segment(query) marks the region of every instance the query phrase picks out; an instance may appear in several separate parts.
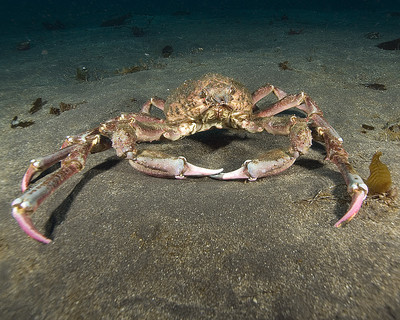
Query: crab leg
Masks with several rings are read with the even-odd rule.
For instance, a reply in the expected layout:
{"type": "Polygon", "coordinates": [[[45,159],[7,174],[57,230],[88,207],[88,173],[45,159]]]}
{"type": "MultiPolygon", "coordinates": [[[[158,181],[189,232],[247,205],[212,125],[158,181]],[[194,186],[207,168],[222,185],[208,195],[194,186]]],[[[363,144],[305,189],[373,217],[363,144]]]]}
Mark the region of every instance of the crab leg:
{"type": "Polygon", "coordinates": [[[236,170],[230,172],[213,175],[211,177],[216,179],[223,180],[243,179],[247,179],[250,181],[254,181],[258,178],[264,177],[277,174],[285,170],[291,166],[295,161],[297,157],[289,155],[289,154],[281,150],[276,149],[268,152],[256,159],[251,160],[247,160],[243,163],[242,167],[236,170]]]}
{"type": "MultiPolygon", "coordinates": [[[[234,171],[211,176],[214,178],[223,180],[240,179],[247,179],[250,181],[254,181],[258,178],[277,174],[289,168],[301,154],[306,153],[311,146],[312,142],[311,131],[304,120],[293,117],[271,117],[260,123],[263,129],[274,134],[289,135],[291,144],[287,151],[277,149],[269,151],[259,158],[252,160],[246,160],[242,166],[242,167],[234,171]]],[[[253,127],[252,123],[249,127],[253,127]]]]}
{"type": "Polygon", "coordinates": [[[184,157],[173,157],[163,153],[154,151],[144,150],[134,158],[129,159],[129,163],[137,170],[149,175],[160,177],[173,177],[177,179],[182,179],[188,176],[210,176],[218,174],[224,170],[222,169],[216,169],[216,170],[199,167],[189,163],[184,157]]]}
{"type": "MultiPolygon", "coordinates": [[[[12,214],[26,234],[34,239],[44,243],[52,242],[38,231],[32,223],[31,216],[37,209],[42,202],[48,197],[64,182],[72,176],[82,170],[85,164],[87,156],[91,152],[92,148],[98,144],[100,140],[99,135],[90,135],[89,132],[81,136],[69,139],[76,141],[81,141],[81,143],[68,146],[64,148],[52,155],[42,158],[41,167],[36,171],[40,171],[42,168],[46,168],[63,158],[61,168],[56,171],[45,178],[32,188],[26,191],[23,195],[12,202],[12,214]],[[69,154],[65,154],[68,150],[69,154]]],[[[26,181],[29,181],[29,176],[32,176],[31,172],[36,172],[31,166],[25,175],[27,176],[26,181]]],[[[103,147],[108,147],[107,144],[103,147]]]]}
{"type": "MultiPolygon", "coordinates": [[[[336,222],[334,226],[337,227],[341,227],[341,226],[344,222],[348,222],[357,214],[361,207],[363,202],[365,199],[367,195],[368,191],[366,184],[362,183],[353,183],[348,187],[349,193],[353,193],[352,198],[352,200],[349,208],[347,212],[340,220],[336,222]]],[[[354,177],[357,178],[357,177],[361,179],[359,176],[354,177]]]]}
{"type": "Polygon", "coordinates": [[[327,153],[326,159],[334,163],[339,169],[348,187],[348,192],[353,197],[347,213],[334,225],[339,228],[343,223],[351,220],[359,211],[363,202],[366,197],[368,192],[368,188],[361,178],[350,164],[348,160],[348,155],[342,146],[343,140],[336,131],[323,117],[323,113],[314,101],[305,93],[302,92],[296,95],[288,95],[284,97],[270,108],[260,112],[255,115],[256,119],[273,116],[285,110],[292,108],[296,108],[301,110],[307,114],[307,119],[312,127],[317,131],[317,134],[323,138],[325,142],[327,153]]]}
{"type": "Polygon", "coordinates": [[[161,98],[157,97],[154,97],[149,100],[145,102],[145,103],[142,107],[141,112],[143,113],[150,114],[151,106],[154,106],[163,111],[164,110],[165,100],[161,98]]]}
{"type": "Polygon", "coordinates": [[[348,189],[348,193],[353,197],[349,208],[347,212],[335,225],[335,227],[340,227],[345,222],[349,222],[359,211],[368,193],[368,188],[362,179],[348,161],[348,155],[342,146],[343,139],[339,137],[337,133],[326,121],[321,115],[313,114],[310,118],[312,119],[320,134],[324,138],[327,152],[327,159],[334,163],[338,168],[344,178],[348,189]]]}
{"type": "Polygon", "coordinates": [[[276,97],[280,100],[286,96],[287,96],[287,93],[286,93],[282,90],[270,84],[266,84],[258,89],[252,93],[253,103],[254,104],[255,104],[262,99],[268,95],[272,92],[274,93],[276,97]]]}
{"type": "Polygon", "coordinates": [[[61,160],[67,157],[73,148],[73,146],[68,146],[51,155],[44,157],[36,159],[31,160],[31,163],[24,176],[22,180],[21,186],[22,192],[25,192],[30,182],[35,175],[42,172],[61,160]]]}
{"type": "Polygon", "coordinates": [[[62,183],[81,170],[82,167],[79,162],[75,161],[61,168],[33,188],[24,193],[20,198],[15,199],[12,203],[12,214],[19,224],[21,228],[26,234],[34,239],[44,243],[49,243],[51,240],[42,235],[34,226],[31,219],[31,215],[35,212],[39,205],[59,187],[62,183]]]}

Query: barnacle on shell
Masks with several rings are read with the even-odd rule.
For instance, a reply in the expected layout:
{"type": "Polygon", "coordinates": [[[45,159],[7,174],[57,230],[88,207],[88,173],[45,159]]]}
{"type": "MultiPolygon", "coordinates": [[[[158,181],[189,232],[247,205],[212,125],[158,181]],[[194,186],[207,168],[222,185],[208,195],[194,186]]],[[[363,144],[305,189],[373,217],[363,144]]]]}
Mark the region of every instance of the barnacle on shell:
{"type": "Polygon", "coordinates": [[[390,171],[386,165],[380,161],[381,154],[383,153],[379,151],[374,154],[371,161],[369,168],[370,170],[370,174],[366,182],[369,189],[369,192],[371,195],[376,194],[386,193],[391,189],[392,183],[390,171]]]}

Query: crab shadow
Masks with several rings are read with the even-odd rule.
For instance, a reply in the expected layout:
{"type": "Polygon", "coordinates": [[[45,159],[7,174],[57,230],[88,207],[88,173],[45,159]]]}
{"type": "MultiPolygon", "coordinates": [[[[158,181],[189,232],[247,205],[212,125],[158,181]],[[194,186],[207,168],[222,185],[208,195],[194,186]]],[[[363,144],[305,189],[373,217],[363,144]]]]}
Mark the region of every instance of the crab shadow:
{"type": "MultiPolygon", "coordinates": [[[[75,199],[81,191],[86,184],[95,177],[100,174],[106,171],[111,169],[123,160],[121,160],[115,156],[111,156],[101,163],[90,169],[84,173],[82,177],[74,188],[58,207],[54,209],[45,225],[45,236],[51,239],[55,229],[59,225],[65,220],[72,204],[75,199]]],[[[50,170],[54,172],[54,169],[50,170]]]]}
{"type": "Polygon", "coordinates": [[[220,149],[229,145],[234,141],[243,140],[248,140],[249,138],[245,135],[240,135],[237,131],[236,133],[227,129],[213,129],[208,131],[199,132],[194,135],[188,137],[188,139],[199,142],[207,146],[213,151],[220,149]]]}

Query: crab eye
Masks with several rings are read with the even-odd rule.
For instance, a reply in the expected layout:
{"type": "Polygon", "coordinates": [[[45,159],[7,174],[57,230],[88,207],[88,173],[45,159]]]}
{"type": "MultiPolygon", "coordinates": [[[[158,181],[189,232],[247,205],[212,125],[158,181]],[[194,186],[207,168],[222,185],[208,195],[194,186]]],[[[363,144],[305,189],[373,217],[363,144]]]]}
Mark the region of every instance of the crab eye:
{"type": "Polygon", "coordinates": [[[230,94],[235,94],[236,92],[236,91],[232,86],[229,91],[230,94]]]}

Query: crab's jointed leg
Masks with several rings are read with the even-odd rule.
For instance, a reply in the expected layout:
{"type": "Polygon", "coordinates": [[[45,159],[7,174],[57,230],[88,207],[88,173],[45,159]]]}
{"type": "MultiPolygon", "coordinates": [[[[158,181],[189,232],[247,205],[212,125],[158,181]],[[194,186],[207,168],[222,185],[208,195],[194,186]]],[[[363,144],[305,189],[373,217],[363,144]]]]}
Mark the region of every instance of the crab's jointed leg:
{"type": "MultiPolygon", "coordinates": [[[[96,129],[76,137],[68,137],[61,150],[52,155],[45,157],[38,161],[33,161],[25,174],[23,181],[23,187],[28,185],[34,173],[41,171],[49,167],[53,164],[61,160],[61,166],[58,170],[46,177],[35,186],[27,191],[20,197],[16,199],[12,202],[12,214],[26,234],[39,241],[45,243],[51,242],[51,240],[42,235],[34,226],[31,219],[31,215],[35,212],[39,205],[59,187],[64,182],[72,176],[82,170],[85,164],[88,154],[92,151],[94,147],[98,146],[102,141],[96,129]]],[[[99,148],[103,149],[111,147],[107,141],[99,148]]]]}
{"type": "Polygon", "coordinates": [[[276,97],[280,100],[287,96],[287,93],[280,89],[270,84],[266,84],[258,89],[252,93],[253,100],[253,104],[255,104],[262,99],[268,95],[272,92],[274,93],[276,97]]]}
{"type": "Polygon", "coordinates": [[[165,104],[165,100],[161,98],[157,97],[154,97],[147,101],[146,101],[142,107],[141,112],[146,114],[150,114],[151,107],[154,106],[163,111],[164,109],[165,104]]]}
{"type": "MultiPolygon", "coordinates": [[[[247,160],[243,163],[242,167],[234,171],[211,176],[214,178],[223,180],[240,179],[247,179],[254,182],[256,179],[280,173],[290,167],[300,155],[306,153],[311,146],[312,142],[311,130],[308,127],[306,121],[297,118],[293,116],[288,117],[269,117],[256,122],[261,128],[272,134],[289,135],[291,144],[287,150],[281,150],[277,149],[268,151],[258,158],[251,160],[247,160]]],[[[254,128],[254,124],[250,124],[251,128],[254,128]]]]}
{"type": "MultiPolygon", "coordinates": [[[[305,119],[316,132],[318,136],[324,140],[326,146],[327,154],[326,159],[334,163],[340,171],[348,187],[348,192],[353,197],[347,213],[334,225],[339,228],[343,223],[351,220],[358,212],[368,192],[368,188],[361,178],[348,161],[348,155],[342,146],[343,140],[336,131],[324,118],[322,112],[315,102],[304,92],[296,95],[290,95],[282,94],[274,92],[280,100],[269,108],[255,114],[255,121],[257,124],[259,118],[267,121],[277,114],[291,108],[296,108],[306,113],[305,119]]],[[[267,157],[267,161],[260,159],[246,161],[241,168],[232,172],[219,174],[214,177],[221,179],[245,179],[256,180],[256,173],[262,171],[259,177],[283,171],[293,163],[298,154],[294,153],[297,144],[301,144],[301,141],[306,142],[308,138],[304,139],[297,139],[295,134],[291,141],[291,148],[288,152],[289,156],[287,159],[283,156],[279,158],[267,157]]],[[[252,96],[256,102],[272,91],[279,89],[266,86],[256,91],[252,96]]],[[[285,134],[281,124],[278,121],[267,128],[263,128],[273,134],[285,134]],[[274,131],[274,126],[279,130],[274,131]]]]}
{"type": "Polygon", "coordinates": [[[31,160],[31,163],[24,176],[22,180],[21,186],[22,192],[25,192],[34,176],[40,173],[49,168],[56,163],[66,158],[73,148],[73,146],[70,146],[63,148],[53,154],[40,158],[31,160]]]}
{"type": "Polygon", "coordinates": [[[335,224],[335,227],[340,227],[344,222],[348,222],[357,214],[361,207],[363,202],[367,196],[368,192],[368,187],[357,173],[348,160],[348,154],[342,146],[343,140],[336,137],[336,131],[332,131],[330,125],[326,125],[326,121],[320,114],[313,114],[310,118],[312,119],[316,127],[317,132],[321,135],[325,142],[327,153],[326,158],[336,165],[341,173],[347,185],[348,193],[353,197],[347,213],[335,224]]]}
{"type": "Polygon", "coordinates": [[[357,214],[361,207],[363,202],[367,196],[368,192],[368,187],[349,162],[348,158],[348,154],[343,147],[343,140],[336,131],[325,119],[321,111],[313,100],[306,95],[305,96],[305,104],[299,106],[301,110],[307,113],[308,117],[311,121],[311,124],[315,129],[318,135],[324,139],[327,154],[326,159],[331,161],[337,166],[343,177],[346,183],[348,191],[352,198],[349,208],[345,215],[335,224],[335,227],[340,227],[344,222],[348,222],[357,214]]]}
{"type": "Polygon", "coordinates": [[[215,175],[223,171],[223,169],[216,169],[216,170],[199,167],[190,163],[183,157],[173,157],[164,153],[148,150],[144,150],[137,155],[134,159],[130,159],[129,162],[133,168],[146,174],[158,177],[167,177],[179,179],[183,179],[187,176],[210,176],[215,175]]]}
{"type": "MultiPolygon", "coordinates": [[[[51,241],[37,230],[32,223],[31,216],[45,199],[49,196],[64,182],[84,168],[87,156],[91,153],[99,152],[113,147],[119,157],[127,159],[133,167],[140,171],[153,176],[172,177],[179,179],[189,176],[208,176],[220,173],[222,169],[214,170],[198,167],[189,163],[182,157],[172,157],[159,152],[147,151],[137,152],[136,147],[136,142],[159,140],[162,136],[174,141],[179,138],[187,131],[175,130],[166,125],[164,120],[154,117],[147,113],[150,109],[150,104],[147,111],[145,107],[142,113],[134,114],[123,114],[102,124],[97,128],[75,137],[68,137],[60,150],[53,154],[33,161],[25,174],[22,183],[23,195],[12,202],[12,214],[26,234],[40,242],[47,243],[51,241]],[[48,168],[61,160],[61,168],[43,179],[36,185],[30,189],[26,190],[33,176],[38,173],[48,168]]],[[[162,106],[163,100],[159,99],[158,106],[162,106]]]]}
{"type": "Polygon", "coordinates": [[[334,226],[341,227],[342,223],[350,221],[356,215],[360,209],[362,204],[368,193],[368,188],[361,178],[348,161],[348,154],[342,146],[343,140],[336,131],[324,118],[322,112],[315,102],[305,93],[301,92],[300,94],[294,95],[288,95],[279,101],[270,108],[257,114],[256,117],[260,117],[271,116],[288,109],[293,108],[297,108],[306,113],[306,118],[310,123],[310,125],[325,142],[327,153],[326,159],[336,164],[342,175],[348,187],[348,191],[352,198],[350,206],[347,212],[334,226]]]}

